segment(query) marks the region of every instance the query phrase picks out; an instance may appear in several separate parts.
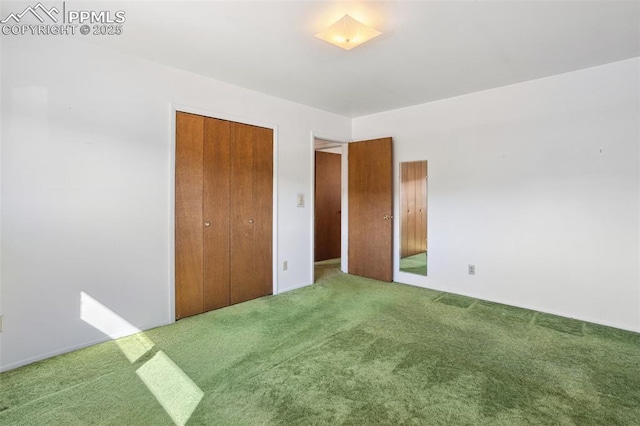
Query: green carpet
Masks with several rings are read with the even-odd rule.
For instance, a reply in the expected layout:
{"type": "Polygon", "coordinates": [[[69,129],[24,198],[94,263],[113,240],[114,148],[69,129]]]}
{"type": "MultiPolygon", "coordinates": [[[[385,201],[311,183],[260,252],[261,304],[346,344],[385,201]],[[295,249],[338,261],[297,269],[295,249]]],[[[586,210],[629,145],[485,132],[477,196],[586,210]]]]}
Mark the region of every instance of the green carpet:
{"type": "Polygon", "coordinates": [[[426,276],[427,274],[427,252],[422,252],[424,253],[420,253],[400,259],[400,271],[410,273],[426,276]]]}
{"type": "Polygon", "coordinates": [[[383,283],[342,274],[336,264],[324,266],[317,285],[207,313],[123,339],[102,344],[0,374],[0,425],[157,425],[184,424],[213,425],[416,424],[427,425],[640,425],[640,335],[503,305],[397,284],[383,283]]]}

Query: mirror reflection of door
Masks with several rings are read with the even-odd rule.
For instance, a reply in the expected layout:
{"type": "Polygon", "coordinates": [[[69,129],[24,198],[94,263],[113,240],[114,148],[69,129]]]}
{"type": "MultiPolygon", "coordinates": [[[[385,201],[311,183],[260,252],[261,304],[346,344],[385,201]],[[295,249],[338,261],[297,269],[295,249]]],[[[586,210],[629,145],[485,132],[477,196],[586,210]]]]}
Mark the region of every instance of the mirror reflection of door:
{"type": "Polygon", "coordinates": [[[427,161],[415,161],[413,162],[401,162],[400,167],[400,182],[401,202],[400,211],[401,215],[400,234],[400,271],[403,272],[427,276],[427,270],[427,161]]]}

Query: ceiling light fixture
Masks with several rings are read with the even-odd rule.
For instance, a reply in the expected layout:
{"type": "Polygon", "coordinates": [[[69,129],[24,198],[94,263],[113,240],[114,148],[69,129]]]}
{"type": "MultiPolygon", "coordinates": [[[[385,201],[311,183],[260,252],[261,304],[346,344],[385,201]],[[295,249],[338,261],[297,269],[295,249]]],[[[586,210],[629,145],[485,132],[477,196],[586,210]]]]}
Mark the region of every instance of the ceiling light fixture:
{"type": "Polygon", "coordinates": [[[336,46],[349,50],[370,40],[382,33],[365,25],[348,15],[346,15],[325,30],[315,35],[315,36],[336,46]]]}

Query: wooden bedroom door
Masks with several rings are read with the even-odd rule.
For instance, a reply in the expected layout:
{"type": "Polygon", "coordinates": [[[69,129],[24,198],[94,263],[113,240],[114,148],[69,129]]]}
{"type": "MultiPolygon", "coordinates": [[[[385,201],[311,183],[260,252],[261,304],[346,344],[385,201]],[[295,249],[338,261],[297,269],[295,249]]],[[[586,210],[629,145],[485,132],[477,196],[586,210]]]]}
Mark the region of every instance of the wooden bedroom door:
{"type": "Polygon", "coordinates": [[[349,221],[348,244],[348,272],[352,274],[389,282],[393,280],[393,183],[392,138],[383,138],[348,144],[348,217],[349,221]]]}
{"type": "Polygon", "coordinates": [[[341,258],[341,194],[342,176],[341,172],[342,162],[342,155],[328,152],[316,151],[315,156],[315,242],[315,261],[341,258]]]}

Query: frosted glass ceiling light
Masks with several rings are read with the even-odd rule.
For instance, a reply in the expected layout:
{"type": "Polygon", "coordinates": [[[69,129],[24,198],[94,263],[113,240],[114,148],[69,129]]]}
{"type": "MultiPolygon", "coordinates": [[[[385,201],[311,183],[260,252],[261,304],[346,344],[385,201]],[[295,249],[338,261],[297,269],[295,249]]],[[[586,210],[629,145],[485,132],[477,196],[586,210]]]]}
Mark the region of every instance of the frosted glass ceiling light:
{"type": "Polygon", "coordinates": [[[381,34],[381,32],[367,26],[348,15],[346,15],[325,30],[315,35],[315,36],[336,46],[349,50],[372,39],[381,34]]]}

